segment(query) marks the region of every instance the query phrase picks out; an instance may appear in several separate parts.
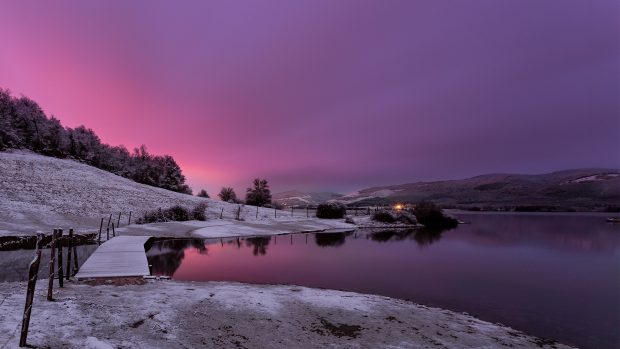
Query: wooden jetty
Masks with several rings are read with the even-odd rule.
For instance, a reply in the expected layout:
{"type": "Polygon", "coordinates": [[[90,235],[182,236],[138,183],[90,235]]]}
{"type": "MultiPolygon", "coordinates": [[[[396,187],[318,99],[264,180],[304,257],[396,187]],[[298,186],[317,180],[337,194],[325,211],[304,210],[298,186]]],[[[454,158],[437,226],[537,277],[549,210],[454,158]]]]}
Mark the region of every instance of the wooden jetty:
{"type": "Polygon", "coordinates": [[[111,277],[147,276],[150,274],[144,245],[150,236],[116,236],[102,244],[86,261],[81,267],[75,277],[79,279],[111,277]]]}

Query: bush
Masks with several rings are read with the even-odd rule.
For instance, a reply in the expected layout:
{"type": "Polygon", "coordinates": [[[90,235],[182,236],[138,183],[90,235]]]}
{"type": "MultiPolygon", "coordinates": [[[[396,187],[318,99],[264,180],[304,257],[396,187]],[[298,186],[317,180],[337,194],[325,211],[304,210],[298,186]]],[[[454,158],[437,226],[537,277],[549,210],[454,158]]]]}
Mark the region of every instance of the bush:
{"type": "Polygon", "coordinates": [[[190,213],[189,209],[183,206],[177,205],[176,205],[164,211],[164,215],[168,220],[175,221],[185,221],[190,220],[190,213]]]}
{"type": "Polygon", "coordinates": [[[191,219],[200,220],[204,221],[206,218],[205,211],[207,207],[207,203],[200,203],[190,211],[188,208],[180,205],[176,205],[164,210],[160,209],[145,212],[143,217],[137,219],[135,223],[140,224],[174,221],[187,221],[191,219]]]}
{"type": "Polygon", "coordinates": [[[346,213],[346,208],[344,204],[337,202],[329,202],[327,203],[322,203],[318,205],[316,215],[317,218],[336,219],[343,218],[346,213]]]}
{"type": "Polygon", "coordinates": [[[388,223],[392,223],[396,222],[397,218],[394,214],[385,210],[382,210],[375,212],[372,217],[372,219],[379,222],[388,223]]]}
{"type": "Polygon", "coordinates": [[[428,202],[420,202],[415,208],[413,212],[418,221],[425,226],[429,228],[449,229],[457,226],[458,222],[455,218],[451,217],[445,215],[439,207],[432,203],[428,202]]]}
{"type": "Polygon", "coordinates": [[[206,212],[207,204],[205,203],[199,203],[199,204],[195,206],[192,210],[191,214],[193,219],[201,221],[205,221],[206,219],[205,210],[206,212]]]}

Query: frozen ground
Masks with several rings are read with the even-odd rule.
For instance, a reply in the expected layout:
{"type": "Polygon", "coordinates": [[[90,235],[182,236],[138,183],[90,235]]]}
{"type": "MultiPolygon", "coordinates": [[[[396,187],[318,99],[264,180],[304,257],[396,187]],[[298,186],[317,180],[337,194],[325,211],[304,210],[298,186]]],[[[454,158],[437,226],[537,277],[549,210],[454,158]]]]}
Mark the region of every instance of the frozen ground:
{"type": "MultiPolygon", "coordinates": [[[[105,225],[111,213],[113,222],[118,222],[118,214],[121,213],[120,226],[126,226],[130,210],[133,220],[147,211],[178,205],[192,207],[201,202],[208,203],[206,223],[184,224],[157,224],[146,230],[158,231],[160,237],[163,231],[169,231],[174,236],[205,227],[212,227],[213,233],[205,230],[195,232],[196,236],[253,234],[269,232],[269,225],[273,227],[272,232],[320,230],[332,227],[343,227],[343,223],[306,218],[306,211],[298,210],[293,217],[290,211],[275,211],[271,209],[248,206],[227,203],[174,192],[141,184],[96,168],[75,161],[48,157],[24,151],[9,152],[0,152],[0,227],[0,235],[29,235],[39,231],[48,233],[55,227],[74,228],[80,233],[98,231],[101,218],[105,219],[105,225]],[[235,220],[237,210],[242,221],[235,220]],[[177,233],[177,226],[183,233],[177,233]]],[[[140,234],[141,229],[132,227],[126,233],[140,234]]]]}
{"type": "MultiPolygon", "coordinates": [[[[503,326],[484,322],[470,316],[384,297],[329,290],[321,290],[295,286],[262,286],[214,282],[200,283],[169,281],[155,281],[147,282],[116,279],[118,286],[104,282],[98,286],[70,283],[63,289],[55,289],[55,302],[46,302],[45,297],[44,282],[38,282],[27,343],[33,347],[72,348],[179,348],[205,347],[242,348],[520,348],[569,348],[564,346],[533,337],[503,326]]],[[[19,328],[25,295],[25,283],[0,283],[0,348],[16,348],[19,340],[19,328]]]]}

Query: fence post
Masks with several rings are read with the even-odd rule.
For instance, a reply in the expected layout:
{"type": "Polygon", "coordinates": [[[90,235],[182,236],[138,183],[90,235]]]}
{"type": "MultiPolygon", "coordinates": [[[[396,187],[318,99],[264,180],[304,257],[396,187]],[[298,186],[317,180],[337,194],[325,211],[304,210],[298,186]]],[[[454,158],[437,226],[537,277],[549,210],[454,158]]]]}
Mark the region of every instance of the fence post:
{"type": "Polygon", "coordinates": [[[277,218],[277,210],[274,206],[274,218],[277,218]]]}
{"type": "Polygon", "coordinates": [[[257,205],[256,207],[256,220],[258,217],[258,213],[259,209],[257,205]]]}
{"type": "Polygon", "coordinates": [[[132,224],[131,223],[131,218],[132,212],[131,211],[129,212],[128,225],[132,224]]]}
{"type": "Polygon", "coordinates": [[[66,274],[65,276],[67,281],[69,281],[71,276],[71,263],[72,253],[73,233],[73,229],[69,229],[69,233],[67,247],[67,257],[66,270],[66,274]]]}
{"type": "Polygon", "coordinates": [[[109,216],[109,221],[108,219],[107,227],[109,227],[111,222],[112,216],[112,212],[109,216]]]}
{"type": "Polygon", "coordinates": [[[79,269],[79,266],[77,252],[76,244],[74,241],[73,248],[73,258],[74,264],[72,276],[75,276],[77,273],[79,269]]]}
{"type": "Polygon", "coordinates": [[[64,287],[63,280],[64,276],[63,271],[63,255],[62,251],[63,247],[63,231],[62,229],[58,229],[58,237],[57,244],[58,258],[57,256],[58,262],[58,267],[57,271],[59,283],[60,288],[64,287]]]}
{"type": "Polygon", "coordinates": [[[48,287],[47,300],[52,302],[53,298],[53,283],[55,272],[55,254],[57,230],[55,228],[53,231],[51,245],[51,250],[49,266],[48,287]]]}
{"type": "Polygon", "coordinates": [[[117,225],[115,226],[119,227],[120,225],[121,212],[120,211],[118,217],[117,221],[117,225]]]}
{"type": "Polygon", "coordinates": [[[102,216],[101,220],[99,232],[98,239],[99,244],[100,242],[102,230],[102,227],[104,218],[102,216]]]}
{"type": "Polygon", "coordinates": [[[223,208],[221,208],[221,209],[220,217],[218,218],[222,219],[223,217],[223,208]]]}
{"type": "Polygon", "coordinates": [[[112,232],[114,238],[115,236],[115,226],[113,222],[111,226],[112,226],[112,232]]]}
{"type": "Polygon", "coordinates": [[[29,269],[28,282],[26,300],[22,321],[20,338],[19,347],[26,347],[27,337],[34,295],[41,256],[42,234],[37,234],[37,246],[35,254],[35,258],[30,262],[29,269]]]}
{"type": "Polygon", "coordinates": [[[107,227],[106,232],[107,233],[106,236],[106,241],[110,240],[109,239],[109,235],[110,231],[109,227],[107,227]]]}
{"type": "Polygon", "coordinates": [[[306,208],[307,218],[309,218],[309,208],[307,204],[306,208]]]}

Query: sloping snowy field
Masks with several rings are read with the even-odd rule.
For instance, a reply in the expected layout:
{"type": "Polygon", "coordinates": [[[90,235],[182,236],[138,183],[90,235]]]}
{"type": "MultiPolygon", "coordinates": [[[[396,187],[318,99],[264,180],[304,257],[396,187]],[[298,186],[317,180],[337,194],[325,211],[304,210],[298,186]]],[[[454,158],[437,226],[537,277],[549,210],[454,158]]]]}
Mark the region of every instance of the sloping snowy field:
{"type": "MultiPolygon", "coordinates": [[[[204,227],[219,225],[217,236],[235,235],[235,231],[266,233],[268,226],[284,222],[297,222],[311,230],[316,229],[352,227],[343,223],[312,219],[307,219],[305,212],[296,212],[295,217],[291,217],[291,212],[279,211],[275,213],[273,209],[259,208],[257,215],[256,207],[232,204],[174,192],[137,183],[133,181],[93,167],[71,160],[48,157],[25,151],[0,152],[0,235],[14,235],[33,234],[38,231],[48,232],[57,227],[76,229],[80,233],[98,231],[101,218],[105,218],[105,224],[111,213],[115,223],[118,219],[118,214],[121,213],[120,227],[127,225],[129,212],[132,211],[132,221],[146,211],[178,205],[183,205],[190,208],[201,202],[207,202],[207,219],[226,223],[224,224],[203,223],[193,226],[193,230],[204,227]],[[244,224],[234,219],[238,208],[244,224]]],[[[167,231],[167,224],[155,224],[156,230],[163,231],[167,231]]],[[[203,230],[198,236],[210,236],[208,231],[203,230]]]]}

